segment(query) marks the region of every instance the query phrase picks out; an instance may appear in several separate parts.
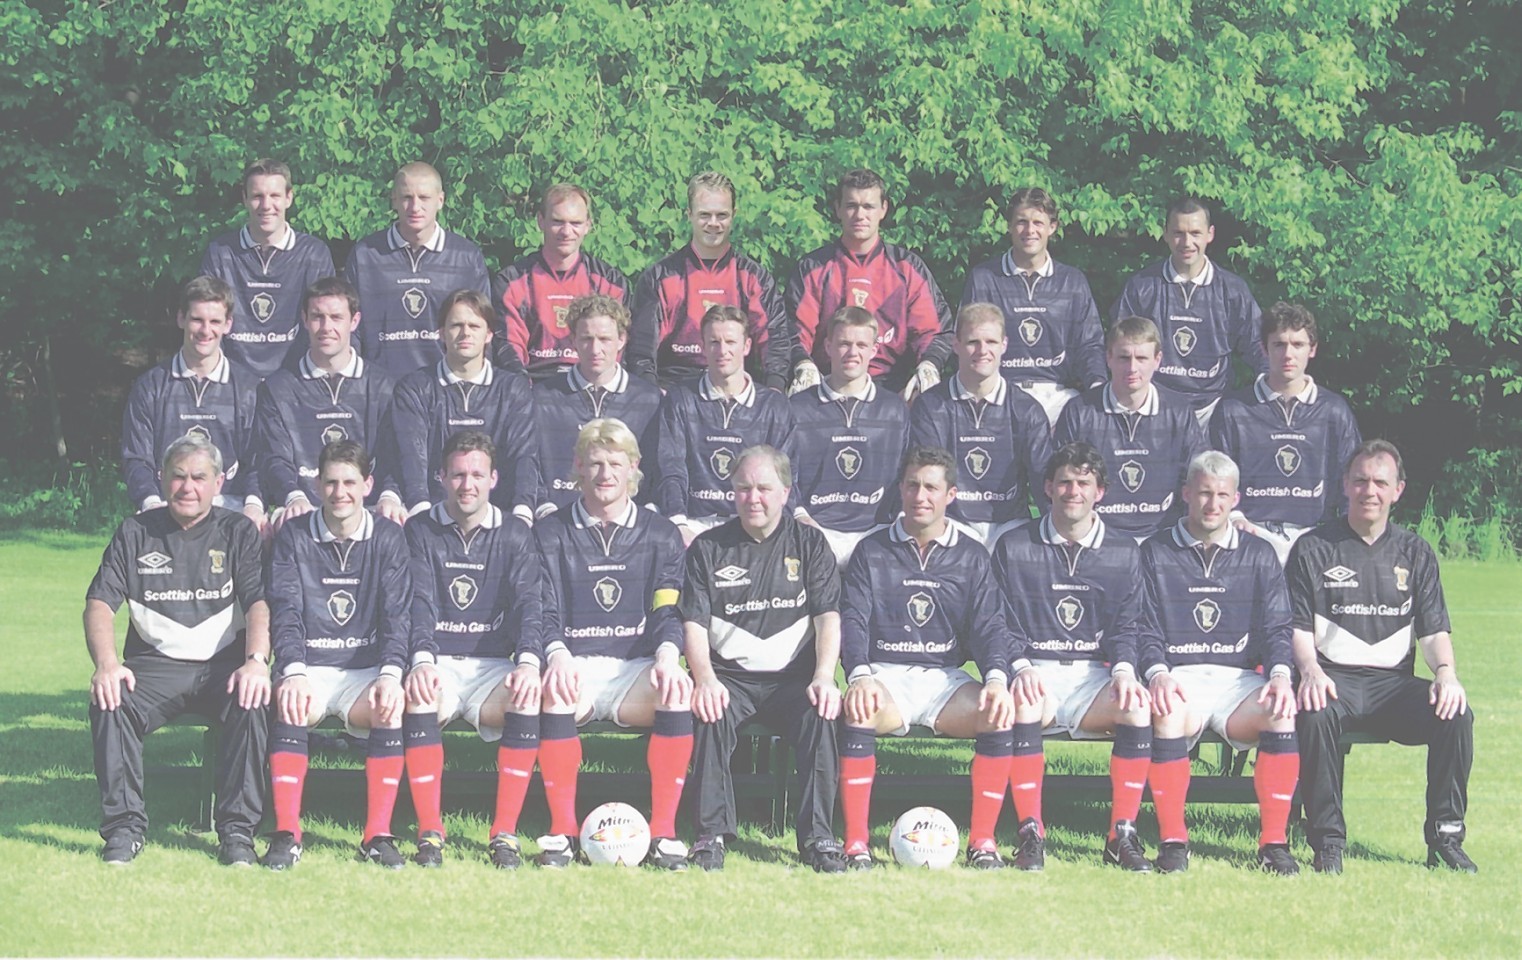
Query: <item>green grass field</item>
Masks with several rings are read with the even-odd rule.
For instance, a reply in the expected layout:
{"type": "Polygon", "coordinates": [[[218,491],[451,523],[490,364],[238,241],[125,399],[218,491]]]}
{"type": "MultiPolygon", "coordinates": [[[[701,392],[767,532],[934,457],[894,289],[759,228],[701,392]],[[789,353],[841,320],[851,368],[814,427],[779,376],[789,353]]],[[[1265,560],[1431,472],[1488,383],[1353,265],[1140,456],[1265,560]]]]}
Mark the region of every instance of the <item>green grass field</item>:
{"type": "MultiPolygon", "coordinates": [[[[149,782],[150,844],[131,868],[107,868],[98,861],[98,799],[91,766],[85,691],[90,669],[78,624],[84,590],[99,558],[100,541],[53,534],[7,534],[0,544],[0,881],[0,955],[608,955],[1465,956],[1522,956],[1522,806],[1522,668],[1522,565],[1453,563],[1444,568],[1461,672],[1477,710],[1477,759],[1472,779],[1469,851],[1482,868],[1478,878],[1428,872],[1421,835],[1423,752],[1394,746],[1356,748],[1348,763],[1349,863],[1340,879],[1312,875],[1303,841],[1295,849],[1307,872],[1286,882],[1249,870],[1257,840],[1253,807],[1192,807],[1194,865],[1184,876],[1130,876],[1100,866],[1103,807],[1048,802],[1049,867],[1040,875],[913,872],[890,867],[862,876],[824,877],[794,867],[793,840],[747,828],[722,875],[667,875],[621,870],[498,873],[484,863],[487,799],[452,815],[448,865],[441,871],[384,872],[353,862],[363,798],[319,794],[302,865],[289,875],[223,869],[214,864],[214,837],[187,829],[194,810],[185,780],[149,782]]],[[[883,770],[956,769],[966,755],[945,744],[921,743],[914,750],[884,747],[883,770]]],[[[149,764],[184,758],[198,747],[195,733],[167,731],[149,739],[149,764]]],[[[1095,773],[1103,770],[1103,747],[1053,745],[1054,760],[1095,773]]],[[[879,855],[894,809],[875,813],[879,855]]],[[[923,799],[954,809],[966,803],[960,784],[954,796],[923,799]]],[[[1150,810],[1143,810],[1143,837],[1156,849],[1150,810]]],[[[531,813],[524,834],[544,828],[542,813],[531,813]]],[[[1013,818],[1007,811],[1000,843],[1012,841],[1013,818]]],[[[602,760],[614,765],[634,755],[628,747],[602,760]]]]}

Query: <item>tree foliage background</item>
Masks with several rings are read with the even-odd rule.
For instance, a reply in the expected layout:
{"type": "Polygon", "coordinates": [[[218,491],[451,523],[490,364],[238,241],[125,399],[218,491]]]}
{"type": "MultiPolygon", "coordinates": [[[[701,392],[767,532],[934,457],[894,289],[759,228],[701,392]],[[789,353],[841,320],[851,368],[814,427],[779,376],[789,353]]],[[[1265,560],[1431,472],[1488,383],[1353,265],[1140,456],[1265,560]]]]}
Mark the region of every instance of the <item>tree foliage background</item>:
{"type": "Polygon", "coordinates": [[[281,156],[297,171],[296,226],[331,241],[340,263],[350,241],[387,223],[386,184],[398,165],[422,157],[445,171],[448,226],[478,240],[497,264],[535,247],[534,198],[550,181],[572,179],[594,193],[597,224],[587,246],[632,274],[685,240],[683,181],[700,168],[727,172],[739,189],[737,242],[783,276],[796,257],[832,235],[825,188],[842,169],[865,164],[885,174],[895,203],[886,232],[924,254],[954,302],[967,267],[1002,248],[1001,200],[1017,185],[1044,185],[1060,198],[1064,223],[1053,253],[1087,271],[1104,310],[1130,272],[1160,255],[1161,209],[1175,194],[1199,193],[1219,207],[1214,257],[1247,276],[1261,304],[1285,298],[1310,304],[1324,327],[1317,376],[1351,396],[1367,435],[1389,435],[1409,450],[1419,493],[1437,481],[1444,508],[1522,516],[1522,321],[1516,304],[1522,251],[1522,34],[1515,0],[1229,0],[1207,3],[1131,0],[616,2],[412,0],[0,0],[0,217],[0,358],[6,374],[0,456],[21,460],[110,454],[123,391],[137,369],[173,347],[167,308],[212,233],[241,222],[236,179],[250,157],[281,156]]]}

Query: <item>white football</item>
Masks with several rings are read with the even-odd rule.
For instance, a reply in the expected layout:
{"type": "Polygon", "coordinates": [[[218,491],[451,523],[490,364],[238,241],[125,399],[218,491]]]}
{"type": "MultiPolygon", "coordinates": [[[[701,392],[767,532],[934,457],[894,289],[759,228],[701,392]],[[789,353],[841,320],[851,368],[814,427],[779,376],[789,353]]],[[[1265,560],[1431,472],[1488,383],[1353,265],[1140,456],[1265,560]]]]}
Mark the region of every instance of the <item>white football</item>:
{"type": "Polygon", "coordinates": [[[633,807],[623,802],[609,802],[596,807],[585,819],[580,832],[581,850],[592,865],[611,865],[638,866],[646,856],[651,842],[651,837],[647,820],[633,807]]]}
{"type": "Polygon", "coordinates": [[[890,848],[894,861],[900,865],[936,869],[946,868],[953,864],[959,851],[959,833],[956,824],[946,813],[934,807],[920,806],[906,811],[895,823],[890,836],[890,848]]]}

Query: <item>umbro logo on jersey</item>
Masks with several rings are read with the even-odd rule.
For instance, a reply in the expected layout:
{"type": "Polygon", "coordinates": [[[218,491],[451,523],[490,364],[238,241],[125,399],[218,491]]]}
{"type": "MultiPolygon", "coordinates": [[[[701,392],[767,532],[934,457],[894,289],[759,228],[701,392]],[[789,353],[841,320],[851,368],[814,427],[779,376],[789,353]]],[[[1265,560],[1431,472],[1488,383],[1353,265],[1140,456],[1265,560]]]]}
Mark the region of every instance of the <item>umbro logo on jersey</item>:
{"type": "Polygon", "coordinates": [[[356,610],[356,602],[354,596],[348,590],[338,590],[331,594],[327,602],[327,607],[331,617],[338,626],[345,626],[353,616],[356,610]]]}
{"type": "Polygon", "coordinates": [[[1172,335],[1172,341],[1180,356],[1186,357],[1190,355],[1198,342],[1198,335],[1191,329],[1187,327],[1181,327],[1172,335]]]}
{"type": "Polygon", "coordinates": [[[138,556],[137,560],[140,566],[138,571],[140,575],[166,575],[172,573],[170,565],[172,561],[171,557],[157,551],[138,556]]]}
{"type": "Polygon", "coordinates": [[[405,311],[414,319],[419,318],[425,310],[428,304],[426,294],[416,286],[410,287],[401,294],[401,303],[405,311]]]}
{"type": "Polygon", "coordinates": [[[835,459],[836,466],[842,477],[846,479],[853,479],[859,473],[862,463],[862,458],[860,453],[856,448],[848,446],[838,452],[835,459]]]}
{"type": "Polygon", "coordinates": [[[1249,640],[1249,635],[1244,635],[1233,648],[1233,652],[1238,654],[1242,653],[1245,649],[1249,640]]]}
{"type": "Polygon", "coordinates": [[[451,599],[459,610],[463,611],[471,605],[478,595],[478,586],[472,577],[465,575],[459,575],[450,583],[450,595],[451,599]]]}
{"type": "Polygon", "coordinates": [[[1071,596],[1065,596],[1055,603],[1055,611],[1060,625],[1065,629],[1071,631],[1077,628],[1084,616],[1084,607],[1081,601],[1071,596]]]}
{"type": "Polygon", "coordinates": [[[1289,477],[1296,473],[1302,461],[1300,453],[1293,445],[1286,444],[1277,449],[1275,456],[1275,464],[1285,477],[1289,477]]]}
{"type": "Polygon", "coordinates": [[[981,447],[974,447],[965,454],[964,461],[969,471],[975,479],[981,480],[988,473],[992,459],[985,449],[981,447]]]}
{"type": "Polygon", "coordinates": [[[1018,332],[1023,342],[1028,346],[1033,346],[1040,341],[1043,333],[1043,326],[1033,317],[1026,316],[1018,325],[1018,332]]]}
{"type": "Polygon", "coordinates": [[[1220,606],[1214,601],[1207,598],[1199,601],[1195,606],[1193,612],[1194,619],[1199,629],[1204,632],[1209,633],[1218,625],[1220,616],[1220,606]]]}
{"type": "Polygon", "coordinates": [[[919,627],[924,627],[934,615],[935,609],[935,603],[932,597],[921,591],[914,594],[907,600],[907,608],[910,619],[919,627]]]}
{"type": "Polygon", "coordinates": [[[620,583],[612,577],[605,577],[594,583],[594,594],[597,604],[606,612],[612,612],[621,599],[622,591],[620,583]]]}
{"type": "Polygon", "coordinates": [[[1323,572],[1325,578],[1324,587],[1335,588],[1353,588],[1359,586],[1356,577],[1356,571],[1341,565],[1337,565],[1323,572]]]}
{"type": "Polygon", "coordinates": [[[719,448],[710,455],[710,464],[713,471],[720,480],[729,480],[735,457],[734,452],[727,448],[719,448]]]}
{"type": "Polygon", "coordinates": [[[320,436],[324,446],[337,442],[348,439],[347,431],[340,424],[329,424],[322,432],[320,436]]]}
{"type": "Polygon", "coordinates": [[[748,569],[731,564],[717,570],[713,573],[717,580],[716,586],[720,587],[737,586],[749,584],[748,569]]]}
{"type": "Polygon", "coordinates": [[[250,312],[258,323],[267,323],[274,314],[276,307],[276,302],[272,296],[266,292],[261,292],[253,297],[249,303],[250,312]]]}
{"type": "Polygon", "coordinates": [[[1134,460],[1128,460],[1121,465],[1118,472],[1122,485],[1127,491],[1134,494],[1140,489],[1145,480],[1145,469],[1134,460]]]}

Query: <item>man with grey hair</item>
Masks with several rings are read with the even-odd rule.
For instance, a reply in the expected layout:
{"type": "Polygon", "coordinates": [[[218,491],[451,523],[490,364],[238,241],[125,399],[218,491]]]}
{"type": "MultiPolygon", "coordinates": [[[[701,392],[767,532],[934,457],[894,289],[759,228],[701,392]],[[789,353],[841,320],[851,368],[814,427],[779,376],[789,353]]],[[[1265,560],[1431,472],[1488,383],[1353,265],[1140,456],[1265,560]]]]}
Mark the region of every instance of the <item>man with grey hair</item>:
{"type": "Polygon", "coordinates": [[[697,790],[697,839],[688,861],[706,871],[723,869],[725,842],[736,835],[735,797],[730,765],[739,727],[754,717],[783,733],[793,744],[799,778],[799,802],[796,832],[801,860],[819,872],[840,873],[848,867],[843,848],[832,832],[838,778],[838,759],[834,726],[842,701],[835,677],[840,648],[840,588],[835,557],[821,531],[798,521],[783,509],[791,489],[791,465],[787,457],[770,445],[747,447],[737,455],[732,482],[738,516],[696,537],[687,553],[686,584],[679,603],[688,665],[693,680],[692,707],[696,720],[693,775],[697,790]]]}
{"type": "Polygon", "coordinates": [[[270,640],[259,532],[249,519],[213,505],[224,484],[221,452],[210,439],[194,433],[171,442],[160,467],[163,504],[124,520],[113,535],[87,593],[83,621],[86,644],[95,668],[90,684],[92,740],[102,807],[103,860],[114,865],[128,864],[142,848],[148,823],[143,797],[142,743],[146,735],[187,711],[220,720],[215,819],[222,864],[248,867],[256,862],[252,838],[264,811],[270,640]],[[117,655],[114,616],[124,600],[130,611],[124,653],[117,655]]]}

